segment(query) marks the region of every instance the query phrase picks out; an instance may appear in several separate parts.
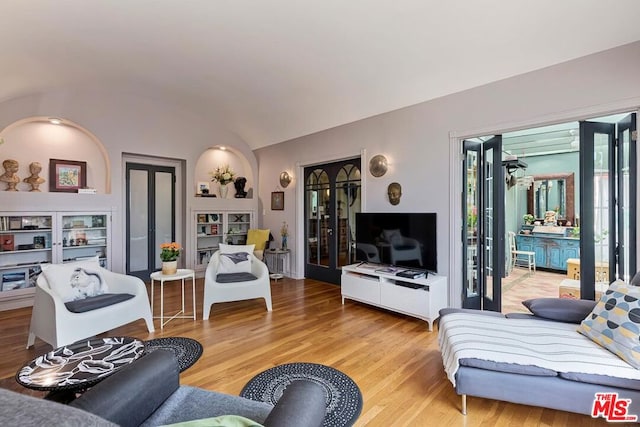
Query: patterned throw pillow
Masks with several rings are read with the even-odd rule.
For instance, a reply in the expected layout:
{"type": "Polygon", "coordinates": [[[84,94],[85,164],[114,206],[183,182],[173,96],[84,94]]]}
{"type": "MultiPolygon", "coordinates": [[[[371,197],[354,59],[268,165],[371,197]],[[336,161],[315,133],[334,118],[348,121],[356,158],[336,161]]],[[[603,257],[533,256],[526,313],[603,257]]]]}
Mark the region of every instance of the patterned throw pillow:
{"type": "Polygon", "coordinates": [[[248,252],[220,253],[220,254],[217,274],[244,273],[251,273],[251,259],[248,252]]]}
{"type": "Polygon", "coordinates": [[[640,287],[626,285],[623,281],[619,280],[610,285],[609,289],[605,292],[589,316],[583,320],[578,328],[579,332],[605,348],[636,368],[640,370],[640,287]]]}

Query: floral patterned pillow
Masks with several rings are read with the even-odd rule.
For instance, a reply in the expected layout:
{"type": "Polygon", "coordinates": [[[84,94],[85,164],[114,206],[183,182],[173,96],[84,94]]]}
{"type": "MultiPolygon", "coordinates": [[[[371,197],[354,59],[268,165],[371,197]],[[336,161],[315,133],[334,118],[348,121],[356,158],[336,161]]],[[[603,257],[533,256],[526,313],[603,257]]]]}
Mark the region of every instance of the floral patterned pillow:
{"type": "Polygon", "coordinates": [[[610,285],[609,289],[604,293],[591,313],[583,320],[578,328],[579,332],[613,353],[634,367],[640,370],[640,287],[627,285],[623,281],[619,280],[610,285]]]}

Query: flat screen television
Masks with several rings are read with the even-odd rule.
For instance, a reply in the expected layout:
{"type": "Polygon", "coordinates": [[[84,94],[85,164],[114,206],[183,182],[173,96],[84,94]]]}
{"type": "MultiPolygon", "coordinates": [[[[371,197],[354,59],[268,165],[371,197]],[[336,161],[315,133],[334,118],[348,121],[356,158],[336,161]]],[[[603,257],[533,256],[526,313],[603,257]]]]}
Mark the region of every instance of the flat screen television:
{"type": "Polygon", "coordinates": [[[436,213],[356,213],[356,261],[385,264],[411,268],[423,269],[428,271],[437,272],[437,243],[436,234],[437,226],[436,213]]]}

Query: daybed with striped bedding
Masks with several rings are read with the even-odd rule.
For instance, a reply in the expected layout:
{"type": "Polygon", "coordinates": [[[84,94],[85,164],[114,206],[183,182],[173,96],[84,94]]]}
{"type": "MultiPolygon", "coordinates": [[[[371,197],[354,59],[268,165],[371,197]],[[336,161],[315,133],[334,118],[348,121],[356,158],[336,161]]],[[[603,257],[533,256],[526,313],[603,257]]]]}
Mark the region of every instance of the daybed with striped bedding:
{"type": "Polygon", "coordinates": [[[445,371],[457,393],[462,396],[462,412],[466,414],[466,395],[475,396],[587,414],[591,414],[595,393],[617,392],[619,397],[632,400],[629,413],[640,415],[640,371],[583,335],[577,332],[578,325],[551,321],[534,317],[524,318],[507,318],[496,313],[476,312],[446,309],[441,314],[438,337],[445,371]]]}

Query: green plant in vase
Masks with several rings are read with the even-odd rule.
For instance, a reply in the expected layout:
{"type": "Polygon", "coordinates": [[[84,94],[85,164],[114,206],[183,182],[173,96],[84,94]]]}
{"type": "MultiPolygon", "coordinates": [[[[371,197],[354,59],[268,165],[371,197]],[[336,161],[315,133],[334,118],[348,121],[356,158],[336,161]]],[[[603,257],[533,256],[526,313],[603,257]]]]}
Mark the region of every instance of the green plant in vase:
{"type": "Polygon", "coordinates": [[[569,232],[569,236],[573,238],[580,238],[580,227],[573,227],[569,232]]]}

